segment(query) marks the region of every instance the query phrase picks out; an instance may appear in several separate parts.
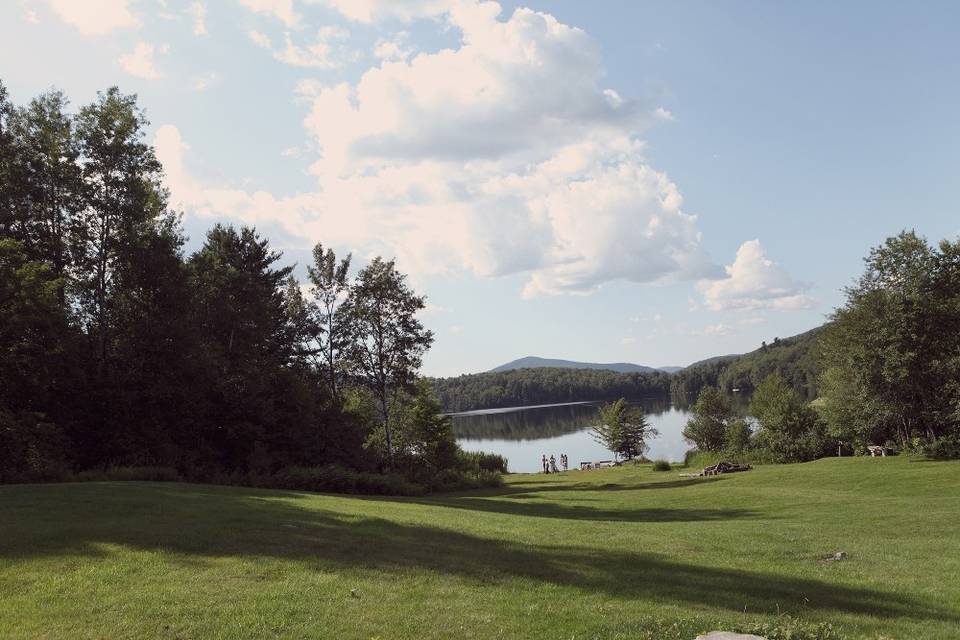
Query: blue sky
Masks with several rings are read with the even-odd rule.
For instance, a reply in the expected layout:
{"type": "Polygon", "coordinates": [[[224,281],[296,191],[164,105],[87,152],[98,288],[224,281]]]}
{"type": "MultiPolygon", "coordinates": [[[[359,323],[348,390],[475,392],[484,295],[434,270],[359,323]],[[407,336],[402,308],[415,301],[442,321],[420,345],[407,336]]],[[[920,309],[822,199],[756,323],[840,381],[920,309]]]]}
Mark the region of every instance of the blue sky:
{"type": "Polygon", "coordinates": [[[479,371],[523,355],[678,366],[708,356],[750,350],[764,341],[814,328],[842,301],[841,289],[858,275],[866,251],[906,227],[936,240],[960,234],[960,45],[955,33],[960,11],[955,3],[540,2],[492,4],[452,0],[45,1],[0,3],[0,76],[19,103],[54,85],[80,105],[111,84],[138,95],[152,122],[149,135],[165,165],[172,201],[183,210],[192,247],[215,220],[253,224],[301,267],[316,240],[354,254],[358,265],[374,254],[393,256],[430,303],[422,319],[437,334],[424,371],[437,376],[479,371]]]}

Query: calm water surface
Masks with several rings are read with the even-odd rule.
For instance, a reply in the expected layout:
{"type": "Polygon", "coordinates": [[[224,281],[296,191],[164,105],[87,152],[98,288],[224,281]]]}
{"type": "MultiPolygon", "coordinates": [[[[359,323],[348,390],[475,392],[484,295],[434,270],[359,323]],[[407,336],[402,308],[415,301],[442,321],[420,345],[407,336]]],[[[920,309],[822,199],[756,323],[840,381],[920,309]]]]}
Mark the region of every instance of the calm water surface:
{"type": "MultiPolygon", "coordinates": [[[[595,421],[599,403],[586,402],[573,404],[483,410],[452,415],[454,428],[459,443],[465,450],[494,452],[507,457],[510,472],[540,472],[542,455],[559,457],[562,452],[568,455],[571,469],[578,468],[581,461],[613,460],[613,455],[594,441],[590,434],[590,427],[595,421]]],[[[667,400],[650,399],[636,402],[643,407],[652,426],[659,431],[659,436],[648,441],[649,449],[646,455],[650,458],[681,462],[690,445],[683,440],[681,433],[690,412],[673,407],[667,400]]]]}

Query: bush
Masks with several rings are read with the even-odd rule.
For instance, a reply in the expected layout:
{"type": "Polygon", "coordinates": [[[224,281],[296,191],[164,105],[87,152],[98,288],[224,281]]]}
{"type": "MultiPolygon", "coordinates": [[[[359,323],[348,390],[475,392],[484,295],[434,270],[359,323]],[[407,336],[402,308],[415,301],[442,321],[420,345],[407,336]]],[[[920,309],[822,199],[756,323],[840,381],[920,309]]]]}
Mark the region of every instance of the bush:
{"type": "Polygon", "coordinates": [[[672,467],[668,461],[664,460],[657,460],[653,462],[652,469],[653,471],[662,472],[670,471],[672,467]]]}
{"type": "Polygon", "coordinates": [[[502,486],[503,482],[502,475],[496,471],[483,470],[466,472],[454,469],[444,469],[437,473],[430,485],[431,491],[444,492],[461,491],[502,486]]]}
{"type": "Polygon", "coordinates": [[[498,454],[485,452],[471,452],[460,450],[458,453],[458,467],[466,471],[487,471],[492,472],[507,473],[507,467],[508,463],[507,459],[498,454]]]}
{"type": "Polygon", "coordinates": [[[62,481],[68,477],[68,469],[66,461],[69,442],[57,425],[46,421],[42,414],[25,412],[17,415],[9,411],[0,409],[0,483],[62,481]]]}
{"type": "Polygon", "coordinates": [[[87,470],[77,473],[72,477],[77,481],[145,481],[174,482],[182,480],[180,474],[174,469],[169,467],[149,466],[139,467],[113,467],[102,470],[87,470]]]}
{"type": "Polygon", "coordinates": [[[272,488],[352,494],[379,495],[423,495],[424,487],[411,483],[398,474],[378,474],[358,472],[335,465],[328,465],[321,467],[289,467],[282,469],[266,480],[267,484],[258,485],[272,488]]]}
{"type": "Polygon", "coordinates": [[[952,433],[939,438],[934,442],[926,446],[926,455],[935,459],[960,459],[960,433],[952,433]]]}

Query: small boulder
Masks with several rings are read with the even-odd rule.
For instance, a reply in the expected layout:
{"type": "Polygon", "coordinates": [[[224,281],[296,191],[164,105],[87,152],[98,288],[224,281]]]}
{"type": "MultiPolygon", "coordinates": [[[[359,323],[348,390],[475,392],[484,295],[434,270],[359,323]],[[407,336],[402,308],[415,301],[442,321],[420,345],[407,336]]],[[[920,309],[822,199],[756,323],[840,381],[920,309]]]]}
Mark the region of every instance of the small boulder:
{"type": "Polygon", "coordinates": [[[718,631],[714,631],[705,635],[701,635],[696,638],[696,640],[766,640],[765,638],[750,634],[745,634],[730,632],[718,631]]]}

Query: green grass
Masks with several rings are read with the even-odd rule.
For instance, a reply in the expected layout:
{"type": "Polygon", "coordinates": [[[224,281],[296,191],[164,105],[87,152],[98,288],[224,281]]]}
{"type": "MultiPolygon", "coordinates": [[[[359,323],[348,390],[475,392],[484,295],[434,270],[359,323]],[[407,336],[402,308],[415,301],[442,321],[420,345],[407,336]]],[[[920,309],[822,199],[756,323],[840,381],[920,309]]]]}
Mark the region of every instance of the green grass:
{"type": "Polygon", "coordinates": [[[711,628],[745,628],[761,622],[833,625],[837,637],[960,638],[960,463],[897,459],[831,459],[802,465],[764,466],[750,472],[709,479],[682,479],[677,472],[653,473],[649,465],[544,476],[510,476],[504,488],[489,492],[422,498],[363,498],[171,483],[91,483],[0,487],[0,638],[24,638],[690,638],[711,628]],[[823,555],[845,550],[845,561],[823,562],[823,555]]]}

